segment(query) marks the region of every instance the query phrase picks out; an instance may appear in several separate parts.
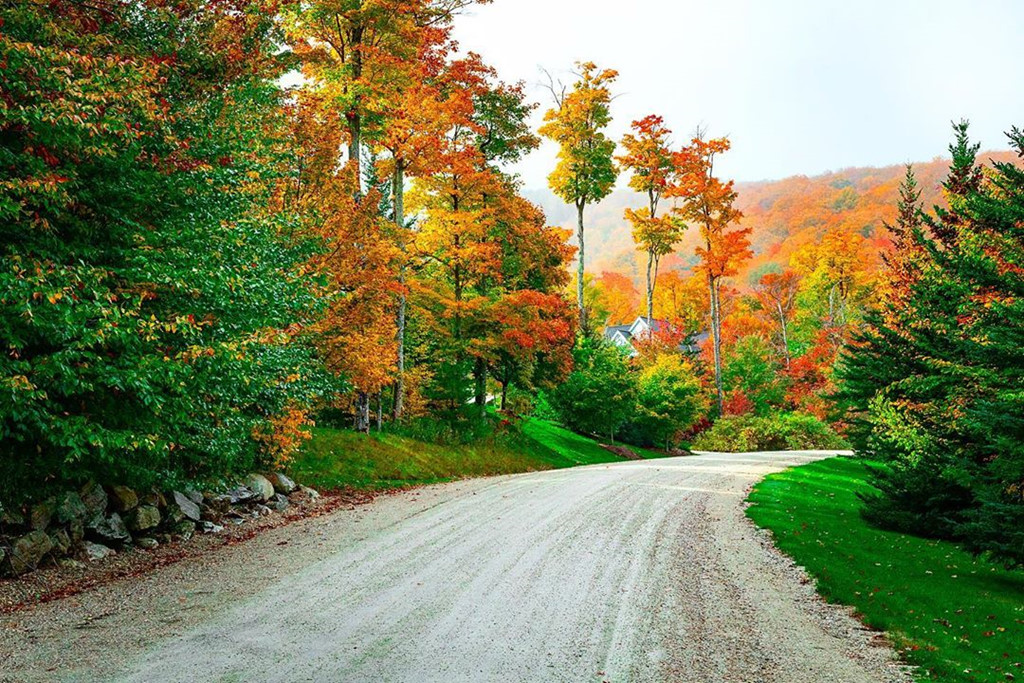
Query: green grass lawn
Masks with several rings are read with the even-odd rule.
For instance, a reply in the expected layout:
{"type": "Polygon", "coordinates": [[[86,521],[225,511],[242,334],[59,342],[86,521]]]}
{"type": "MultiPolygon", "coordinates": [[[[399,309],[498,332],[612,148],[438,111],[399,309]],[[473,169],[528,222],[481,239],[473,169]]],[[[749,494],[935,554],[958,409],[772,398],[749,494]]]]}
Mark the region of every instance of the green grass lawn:
{"type": "MultiPolygon", "coordinates": [[[[597,442],[546,421],[530,419],[523,423],[521,436],[516,437],[489,438],[468,444],[441,445],[392,434],[363,435],[347,430],[317,428],[313,430],[313,437],[295,457],[289,468],[290,473],[302,483],[325,489],[384,490],[470,477],[524,472],[621,461],[620,457],[600,447],[597,442]]],[[[637,453],[646,457],[662,457],[656,453],[634,448],[637,453]]]]}
{"type": "MultiPolygon", "coordinates": [[[[549,421],[530,418],[523,422],[522,428],[524,435],[553,452],[562,460],[569,464],[554,464],[558,467],[619,461],[621,459],[600,446],[597,441],[566,429],[549,421]]],[[[644,458],[653,458],[668,457],[663,454],[634,446],[627,445],[628,448],[644,458]]]]}
{"type": "Polygon", "coordinates": [[[886,631],[906,661],[918,666],[919,681],[1024,681],[1024,571],[1013,571],[972,556],[953,544],[875,529],[861,518],[856,492],[868,490],[866,465],[854,458],[836,458],[809,464],[767,477],[751,494],[749,515],[757,525],[771,529],[778,547],[806,568],[816,581],[819,592],[830,601],[854,606],[867,626],[886,631]]]}

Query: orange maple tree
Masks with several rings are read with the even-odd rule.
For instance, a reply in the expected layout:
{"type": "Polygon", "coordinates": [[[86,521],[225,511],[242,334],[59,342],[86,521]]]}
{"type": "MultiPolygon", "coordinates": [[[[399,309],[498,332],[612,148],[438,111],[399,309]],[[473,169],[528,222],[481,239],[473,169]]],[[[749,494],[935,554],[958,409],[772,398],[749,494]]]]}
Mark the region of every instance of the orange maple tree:
{"type": "Polygon", "coordinates": [[[625,210],[624,217],[631,223],[634,242],[647,253],[646,276],[646,313],[649,320],[654,318],[654,298],[661,258],[671,252],[682,236],[685,224],[672,214],[658,215],[659,207],[662,197],[673,188],[677,176],[676,157],[669,147],[670,130],[666,128],[662,117],[651,115],[632,123],[632,132],[623,137],[622,145],[627,153],[617,158],[621,166],[632,172],[628,186],[646,196],[648,205],[639,211],[631,208],[625,210]]]}
{"type": "Polygon", "coordinates": [[[716,388],[719,412],[723,409],[722,363],[721,346],[722,314],[721,290],[723,279],[737,273],[740,264],[751,256],[748,236],[751,228],[729,228],[742,218],[742,213],[734,208],[736,194],[733,181],[724,182],[715,176],[714,165],[716,156],[731,149],[728,138],[705,139],[699,132],[689,145],[678,152],[677,164],[681,171],[678,186],[672,189],[671,196],[680,198],[679,215],[700,227],[701,243],[696,252],[701,261],[697,269],[707,280],[716,388]]]}

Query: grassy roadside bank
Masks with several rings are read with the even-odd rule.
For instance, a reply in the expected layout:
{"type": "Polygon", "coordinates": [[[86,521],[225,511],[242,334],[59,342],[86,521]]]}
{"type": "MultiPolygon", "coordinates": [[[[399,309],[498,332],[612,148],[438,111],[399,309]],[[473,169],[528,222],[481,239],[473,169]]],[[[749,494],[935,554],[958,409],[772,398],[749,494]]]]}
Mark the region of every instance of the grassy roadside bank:
{"type": "MultiPolygon", "coordinates": [[[[300,482],[323,489],[347,489],[375,491],[441,482],[461,478],[525,472],[622,461],[621,457],[603,448],[595,441],[545,421],[530,418],[523,423],[521,433],[514,436],[493,437],[466,444],[441,445],[392,434],[361,435],[351,431],[323,428],[314,429],[313,437],[296,456],[288,469],[300,482]]],[[[637,448],[630,449],[643,457],[663,457],[658,453],[637,448]]]]}
{"type": "Polygon", "coordinates": [[[772,531],[777,546],[813,575],[819,592],[830,602],[852,605],[868,627],[886,631],[905,660],[919,668],[916,675],[920,681],[985,682],[1024,680],[1024,571],[1013,571],[972,556],[953,544],[875,529],[861,518],[857,492],[869,490],[866,464],[853,458],[836,458],[801,466],[768,477],[751,492],[748,515],[758,525],[772,531]]]}

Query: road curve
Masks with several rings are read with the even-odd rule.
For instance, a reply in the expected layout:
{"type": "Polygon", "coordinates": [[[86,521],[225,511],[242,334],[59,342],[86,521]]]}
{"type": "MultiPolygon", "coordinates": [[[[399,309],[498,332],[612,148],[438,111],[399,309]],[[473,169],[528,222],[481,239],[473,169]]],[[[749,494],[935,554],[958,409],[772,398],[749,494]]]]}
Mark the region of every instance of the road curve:
{"type": "MultiPolygon", "coordinates": [[[[155,576],[142,582],[134,599],[117,587],[60,613],[23,616],[37,648],[41,638],[71,633],[67,647],[92,652],[108,647],[119,651],[93,663],[84,654],[49,671],[52,680],[195,681],[484,682],[495,681],[779,683],[908,681],[887,650],[842,610],[819,602],[800,571],[779,556],[743,516],[743,498],[750,485],[767,473],[819,458],[824,454],[788,453],[714,454],[535,473],[430,488],[425,494],[402,494],[368,505],[357,519],[317,520],[303,531],[318,542],[299,546],[287,564],[276,566],[257,544],[224,560],[206,575],[206,592],[221,596],[192,620],[169,619],[176,598],[182,605],[204,592],[180,587],[188,576],[155,576]],[[123,601],[94,632],[77,635],[67,625],[86,611],[119,599],[123,601]],[[274,578],[259,586],[258,562],[274,578]],[[146,620],[172,625],[156,630],[146,620]]],[[[43,651],[28,650],[9,662],[29,678],[43,651]]]]}

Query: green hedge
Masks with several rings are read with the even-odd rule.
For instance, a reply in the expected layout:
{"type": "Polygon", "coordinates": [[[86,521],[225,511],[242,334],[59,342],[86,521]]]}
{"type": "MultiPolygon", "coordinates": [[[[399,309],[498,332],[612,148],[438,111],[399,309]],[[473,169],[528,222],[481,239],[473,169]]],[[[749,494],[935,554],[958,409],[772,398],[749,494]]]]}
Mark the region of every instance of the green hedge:
{"type": "Polygon", "coordinates": [[[711,428],[698,436],[692,446],[696,450],[739,452],[782,450],[846,449],[849,445],[827,425],[813,416],[795,413],[788,413],[762,417],[752,416],[734,416],[721,418],[711,428]]]}

